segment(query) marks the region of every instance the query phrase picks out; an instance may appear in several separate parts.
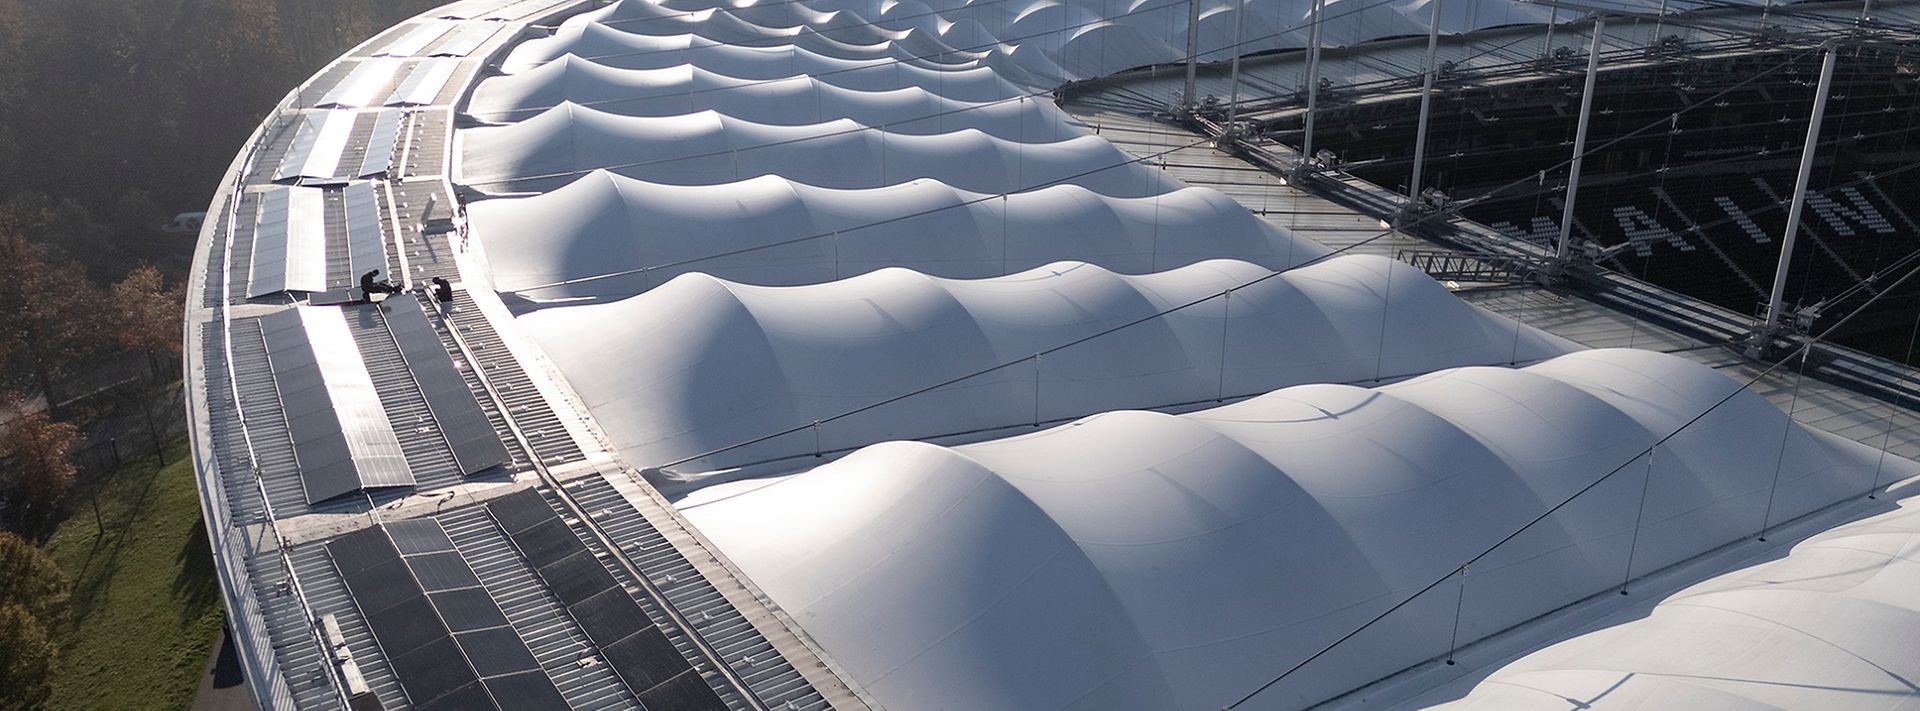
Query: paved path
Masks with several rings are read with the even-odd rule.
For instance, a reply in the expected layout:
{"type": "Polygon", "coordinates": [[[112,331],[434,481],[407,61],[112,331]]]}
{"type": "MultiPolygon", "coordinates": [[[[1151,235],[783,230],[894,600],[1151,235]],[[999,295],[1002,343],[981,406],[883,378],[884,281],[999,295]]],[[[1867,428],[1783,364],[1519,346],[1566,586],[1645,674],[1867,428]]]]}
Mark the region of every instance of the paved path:
{"type": "Polygon", "coordinates": [[[231,646],[230,634],[223,632],[214,647],[200,680],[200,684],[192,706],[193,711],[253,711],[253,701],[245,686],[242,670],[236,655],[231,646]]]}

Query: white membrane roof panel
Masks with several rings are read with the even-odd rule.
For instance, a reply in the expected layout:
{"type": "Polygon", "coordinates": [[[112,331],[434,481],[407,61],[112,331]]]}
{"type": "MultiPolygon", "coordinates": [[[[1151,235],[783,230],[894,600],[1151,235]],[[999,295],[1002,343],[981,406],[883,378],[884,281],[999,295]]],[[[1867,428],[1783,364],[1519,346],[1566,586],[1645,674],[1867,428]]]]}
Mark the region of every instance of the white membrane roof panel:
{"type": "Polygon", "coordinates": [[[835,282],[801,287],[753,287],[690,273],[639,296],[602,304],[547,307],[520,317],[519,323],[570,378],[617,448],[631,461],[648,467],[773,435],[800,423],[825,421],[818,427],[707,457],[681,469],[703,471],[861,446],[891,439],[920,439],[967,433],[1018,434],[1037,422],[1056,422],[1113,409],[1166,407],[1248,396],[1303,383],[1377,381],[1457,366],[1530,362],[1569,352],[1577,346],[1467,305],[1415,268],[1383,257],[1347,256],[1280,274],[1247,262],[1215,260],[1141,276],[1125,276],[1082,262],[1059,262],[993,280],[949,280],[894,267],[835,282]],[[1003,365],[1013,365],[837,420],[848,410],[1003,365]],[[1084,343],[1041,356],[1038,380],[1029,356],[1091,337],[1084,343]],[[1233,295],[1173,311],[1232,289],[1233,295]],[[1165,317],[1100,334],[1166,312],[1165,317]]]}
{"type": "MultiPolygon", "coordinates": [[[[1571,700],[1595,710],[1664,708],[1715,711],[1767,708],[1790,709],[1913,708],[1920,693],[1908,680],[1920,678],[1920,654],[1915,654],[1915,630],[1920,628],[1920,563],[1920,501],[1909,496],[1888,512],[1822,532],[1796,545],[1785,556],[1711,578],[1645,608],[1637,608],[1598,622],[1595,629],[1416,698],[1410,706],[1445,709],[1565,709],[1571,700]]],[[[1912,475],[1911,462],[1893,460],[1888,480],[1912,475]]]]}
{"type": "Polygon", "coordinates": [[[882,444],[797,475],[711,486],[680,502],[686,516],[882,704],[906,709],[937,702],[957,708],[1221,708],[1429,585],[1595,481],[1605,481],[1474,564],[1464,605],[1451,585],[1437,586],[1263,694],[1257,708],[1308,706],[1446,652],[1455,620],[1461,645],[1616,586],[1630,571],[1649,572],[1754,534],[1765,515],[1784,520],[1864,492],[1881,464],[1879,451],[1792,423],[1766,399],[1707,367],[1674,356],[1628,349],[1569,354],[1523,369],[1464,367],[1374,389],[1310,384],[1183,416],[1122,410],[1029,435],[951,448],[904,442],[882,444]],[[1644,448],[1732,394],[1732,399],[1662,445],[1649,467],[1644,448]]]}
{"type": "Polygon", "coordinates": [[[1256,217],[1216,190],[1188,187],[1148,198],[1112,198],[1075,185],[1063,185],[1005,196],[961,190],[933,180],[918,180],[883,189],[847,190],[819,188],[772,176],[713,186],[668,186],[598,172],[549,193],[533,197],[477,201],[469,206],[474,236],[486,247],[496,288],[506,292],[528,289],[527,298],[631,295],[691,271],[755,285],[799,285],[830,281],[886,267],[904,267],[941,277],[976,278],[1000,276],[1063,260],[1085,261],[1119,273],[1139,274],[1225,257],[1278,269],[1326,254],[1327,249],[1256,217]],[[535,288],[581,278],[561,288],[535,288]]]}

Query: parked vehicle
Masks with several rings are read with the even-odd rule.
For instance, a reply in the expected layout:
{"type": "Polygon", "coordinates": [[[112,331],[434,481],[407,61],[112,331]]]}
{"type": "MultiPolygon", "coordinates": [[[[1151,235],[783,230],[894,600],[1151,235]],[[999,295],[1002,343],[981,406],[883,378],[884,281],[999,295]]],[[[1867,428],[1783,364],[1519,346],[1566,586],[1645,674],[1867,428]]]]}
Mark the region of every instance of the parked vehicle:
{"type": "Polygon", "coordinates": [[[201,230],[206,216],[206,212],[189,212],[178,214],[168,223],[159,228],[161,232],[169,234],[192,234],[197,235],[201,230]]]}

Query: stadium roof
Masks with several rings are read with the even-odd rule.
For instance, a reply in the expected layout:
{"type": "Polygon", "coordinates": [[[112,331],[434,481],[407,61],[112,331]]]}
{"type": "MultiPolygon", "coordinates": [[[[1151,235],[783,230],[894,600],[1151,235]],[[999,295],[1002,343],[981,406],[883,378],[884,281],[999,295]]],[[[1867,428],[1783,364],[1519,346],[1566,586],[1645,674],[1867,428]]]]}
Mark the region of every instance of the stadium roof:
{"type": "MultiPolygon", "coordinates": [[[[966,3],[464,0],[403,23],[355,49],[288,96],[236,160],[204,234],[188,316],[188,378],[203,504],[238,647],[258,702],[268,708],[1291,708],[1388,689],[1398,701],[1513,699],[1427,670],[1466,647],[1480,669],[1540,649],[1487,683],[1554,667],[1678,669],[1672,628],[1747,640],[1723,620],[1623,625],[1606,634],[1651,642],[1553,641],[1587,628],[1565,616],[1615,614],[1622,584],[1681,586],[1721,572],[1748,537],[1866,513],[1859,496],[1920,471],[1912,434],[1880,400],[1755,368],[1714,348],[1586,350],[1627,298],[1725,316],[1622,276],[1604,299],[1515,287],[1459,292],[1381,245],[1420,243],[1365,214],[1366,201],[1324,202],[1172,125],[1102,113],[1127,101],[1056,104],[1059,86],[1186,59],[1191,10],[1201,59],[1303,46],[1310,4],[984,0],[966,3]],[[410,290],[364,304],[356,277],[376,267],[410,290]],[[1802,393],[1839,413],[1817,423],[1799,412],[1802,393]],[[1492,312],[1504,298],[1565,306],[1492,312]],[[451,280],[451,302],[425,292],[431,278],[451,280]]],[[[1327,5],[1324,44],[1351,45],[1424,32],[1428,5],[1341,0],[1327,5]]],[[[1556,17],[1544,5],[1479,0],[1447,4],[1442,31],[1473,32],[1556,17]]],[[[1829,620],[1859,650],[1893,649],[1906,616],[1829,620]]],[[[1768,620],[1849,608],[1812,589],[1794,605],[1750,609],[1768,620]]],[[[1620,698],[1675,704],[1706,685],[1651,684],[1620,698]]],[[[1864,378],[1898,390],[1898,368],[1851,353],[1864,378]]],[[[1633,321],[1629,338],[1662,344],[1673,331],[1633,321]]],[[[1735,660],[1736,671],[1773,679],[1785,671],[1735,660]]],[[[1566,675],[1572,696],[1609,678],[1566,675]]],[[[1836,565],[1797,552],[1779,567],[1836,565]]]]}

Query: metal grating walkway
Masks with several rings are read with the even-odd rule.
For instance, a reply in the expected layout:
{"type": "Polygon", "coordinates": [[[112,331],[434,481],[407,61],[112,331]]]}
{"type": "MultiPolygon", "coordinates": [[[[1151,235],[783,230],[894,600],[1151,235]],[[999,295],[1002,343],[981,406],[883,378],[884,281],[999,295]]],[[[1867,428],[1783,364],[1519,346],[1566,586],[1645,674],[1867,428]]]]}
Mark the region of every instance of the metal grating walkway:
{"type": "MultiPolygon", "coordinates": [[[[532,461],[526,451],[517,438],[513,436],[507,422],[494,399],[488,395],[485,385],[460,347],[447,330],[444,320],[435,319],[436,324],[441,324],[434,331],[454,362],[467,386],[475,395],[478,403],[494,430],[508,450],[510,462],[508,469],[524,470],[532,461]]],[[[456,309],[472,309],[471,302],[465,294],[456,291],[456,309]]],[[[460,314],[456,311],[456,323],[460,314]]]]}
{"type": "MultiPolygon", "coordinates": [[[[493,386],[540,461],[548,466],[583,461],[586,457],[558,416],[552,410],[492,325],[464,290],[458,290],[451,319],[459,334],[459,340],[485,374],[485,380],[493,386]]],[[[504,439],[511,439],[510,433],[496,420],[496,427],[504,439]]],[[[495,413],[489,411],[489,419],[493,421],[495,413]]]]}

